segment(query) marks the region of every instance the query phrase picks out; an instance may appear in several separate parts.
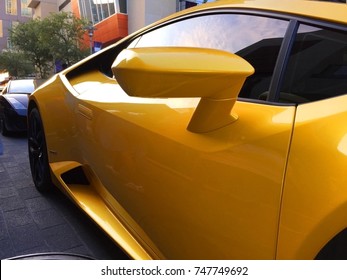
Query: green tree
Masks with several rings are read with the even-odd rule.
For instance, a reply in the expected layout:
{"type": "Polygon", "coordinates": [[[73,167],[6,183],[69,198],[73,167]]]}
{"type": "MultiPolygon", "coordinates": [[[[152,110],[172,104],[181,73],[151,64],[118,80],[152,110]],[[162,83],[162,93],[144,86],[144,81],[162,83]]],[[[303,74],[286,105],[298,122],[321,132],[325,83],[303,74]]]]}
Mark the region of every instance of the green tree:
{"type": "Polygon", "coordinates": [[[87,47],[83,45],[84,26],[86,26],[86,21],[76,18],[72,13],[60,13],[56,14],[52,14],[44,19],[34,19],[27,22],[19,24],[10,30],[12,44],[15,49],[23,53],[35,66],[38,71],[41,78],[47,78],[53,71],[55,61],[59,61],[67,64],[71,64],[86,56],[87,52],[87,47]]]}
{"type": "Polygon", "coordinates": [[[42,33],[42,37],[43,39],[49,47],[52,55],[54,59],[66,63],[68,66],[87,56],[88,54],[88,46],[84,45],[83,39],[86,32],[85,27],[89,23],[85,20],[76,17],[71,13],[61,12],[63,13],[52,14],[44,19],[43,20],[44,29],[42,33]]]}
{"type": "Polygon", "coordinates": [[[7,50],[9,51],[3,51],[0,55],[0,69],[5,69],[9,72],[10,76],[19,77],[24,77],[29,76],[35,73],[35,69],[33,65],[26,57],[23,53],[11,50],[7,50]]]}
{"type": "Polygon", "coordinates": [[[29,60],[33,63],[38,70],[40,74],[41,78],[46,78],[52,66],[52,56],[48,45],[44,41],[42,37],[43,24],[40,19],[34,19],[36,20],[31,20],[26,23],[21,23],[17,25],[11,30],[11,42],[15,49],[24,53],[29,60]]]}

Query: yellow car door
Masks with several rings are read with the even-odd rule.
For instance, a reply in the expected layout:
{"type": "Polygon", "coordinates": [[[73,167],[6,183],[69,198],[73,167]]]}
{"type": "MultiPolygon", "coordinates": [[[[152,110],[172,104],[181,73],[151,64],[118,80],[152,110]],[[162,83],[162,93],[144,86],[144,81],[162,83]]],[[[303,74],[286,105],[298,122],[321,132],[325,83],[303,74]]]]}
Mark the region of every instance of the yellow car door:
{"type": "Polygon", "coordinates": [[[139,112],[136,106],[128,110],[123,106],[123,116],[129,114],[126,125],[117,128],[117,136],[105,132],[104,139],[112,139],[112,143],[119,150],[118,155],[114,160],[118,180],[111,192],[146,234],[154,242],[165,257],[171,259],[202,259],[206,258],[229,259],[271,259],[275,257],[278,225],[283,183],[295,112],[295,106],[276,106],[244,102],[237,102],[234,112],[238,115],[238,120],[232,124],[217,131],[203,134],[190,133],[183,124],[177,123],[177,119],[161,119],[156,126],[149,126],[149,118],[155,119],[155,108],[145,117],[136,117],[130,115],[135,108],[139,112]]]}
{"type": "Polygon", "coordinates": [[[86,134],[80,140],[85,151],[83,160],[96,172],[109,193],[117,202],[114,207],[122,207],[118,212],[124,214],[121,220],[144,247],[149,245],[157,255],[170,259],[202,259],[206,258],[225,259],[271,259],[275,257],[282,189],[296,106],[279,106],[257,102],[235,101],[240,89],[232,84],[244,64],[232,52],[246,59],[255,69],[255,74],[247,80],[240,93],[241,97],[255,99],[261,98],[261,92],[266,95],[288,21],[271,18],[232,14],[203,16],[181,21],[146,33],[119,56],[113,65],[115,78],[120,85],[94,72],[81,76],[75,81],[71,81],[81,94],[77,110],[92,112],[93,121],[83,120],[79,125],[86,134]],[[208,38],[194,42],[185,40],[187,34],[178,32],[184,29],[194,34],[207,24],[210,30],[208,38]],[[247,38],[238,36],[242,27],[255,34],[247,38]],[[228,26],[229,38],[217,36],[224,26],[228,26]],[[264,35],[257,28],[274,28],[264,35]],[[211,71],[209,76],[204,76],[204,67],[211,71]],[[127,65],[133,59],[142,63],[127,65]],[[235,67],[235,74],[231,73],[230,66],[235,67]],[[221,75],[211,75],[215,71],[221,75]],[[197,108],[200,96],[202,100],[197,108]],[[218,102],[210,101],[218,98],[218,102]]]}
{"type": "Polygon", "coordinates": [[[296,106],[292,105],[287,106],[237,101],[232,111],[238,120],[222,128],[204,133],[197,133],[187,130],[187,125],[192,114],[192,105],[197,99],[159,99],[131,97],[123,93],[121,100],[103,104],[85,100],[81,102],[93,112],[93,123],[77,112],[84,121],[79,124],[83,133],[80,138],[80,149],[84,150],[84,161],[97,173],[103,184],[127,214],[122,217],[134,236],[138,236],[140,242],[155,244],[157,254],[170,259],[203,259],[207,258],[240,259],[275,259],[278,224],[280,215],[282,191],[291,138],[296,106]]]}

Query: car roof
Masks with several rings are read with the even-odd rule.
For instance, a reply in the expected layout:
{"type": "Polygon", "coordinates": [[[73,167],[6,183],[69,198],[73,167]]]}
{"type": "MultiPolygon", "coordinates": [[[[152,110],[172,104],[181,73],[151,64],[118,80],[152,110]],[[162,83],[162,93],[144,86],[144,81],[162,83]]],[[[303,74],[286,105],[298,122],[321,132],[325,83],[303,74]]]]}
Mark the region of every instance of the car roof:
{"type": "MultiPolygon", "coordinates": [[[[232,8],[241,9],[246,9],[268,11],[290,14],[297,16],[302,16],[317,19],[325,20],[337,23],[347,24],[347,3],[338,3],[307,0],[217,0],[217,1],[197,6],[193,8],[182,11],[180,14],[185,14],[190,12],[193,10],[200,11],[214,9],[232,8]]],[[[173,18],[177,16],[177,14],[172,16],[173,18]]]]}

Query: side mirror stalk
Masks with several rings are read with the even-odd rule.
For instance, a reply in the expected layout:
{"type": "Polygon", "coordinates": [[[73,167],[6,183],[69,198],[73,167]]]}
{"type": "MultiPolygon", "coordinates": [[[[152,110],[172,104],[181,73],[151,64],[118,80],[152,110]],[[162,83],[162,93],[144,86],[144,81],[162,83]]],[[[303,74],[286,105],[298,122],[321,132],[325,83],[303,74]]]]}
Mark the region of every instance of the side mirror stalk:
{"type": "Polygon", "coordinates": [[[245,60],[237,55],[224,51],[212,49],[177,47],[159,47],[157,48],[139,48],[123,50],[118,56],[112,66],[113,73],[118,83],[128,95],[133,96],[151,98],[165,98],[200,97],[201,99],[187,127],[189,131],[196,133],[206,133],[221,128],[237,120],[237,116],[231,112],[246,78],[254,73],[254,68],[245,60]]]}

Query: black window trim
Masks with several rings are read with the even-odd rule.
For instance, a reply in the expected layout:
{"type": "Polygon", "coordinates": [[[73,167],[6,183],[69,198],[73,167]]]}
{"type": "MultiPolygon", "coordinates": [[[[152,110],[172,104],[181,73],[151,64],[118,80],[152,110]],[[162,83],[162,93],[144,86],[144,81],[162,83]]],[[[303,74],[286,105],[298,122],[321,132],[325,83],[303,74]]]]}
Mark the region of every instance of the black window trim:
{"type": "Polygon", "coordinates": [[[298,30],[299,22],[295,19],[290,20],[290,21],[284,37],[282,43],[277,59],[277,61],[274,69],[274,73],[271,80],[269,88],[269,93],[267,97],[266,101],[273,102],[278,102],[280,94],[280,90],[289,59],[292,47],[294,43],[296,34],[298,30]]]}

